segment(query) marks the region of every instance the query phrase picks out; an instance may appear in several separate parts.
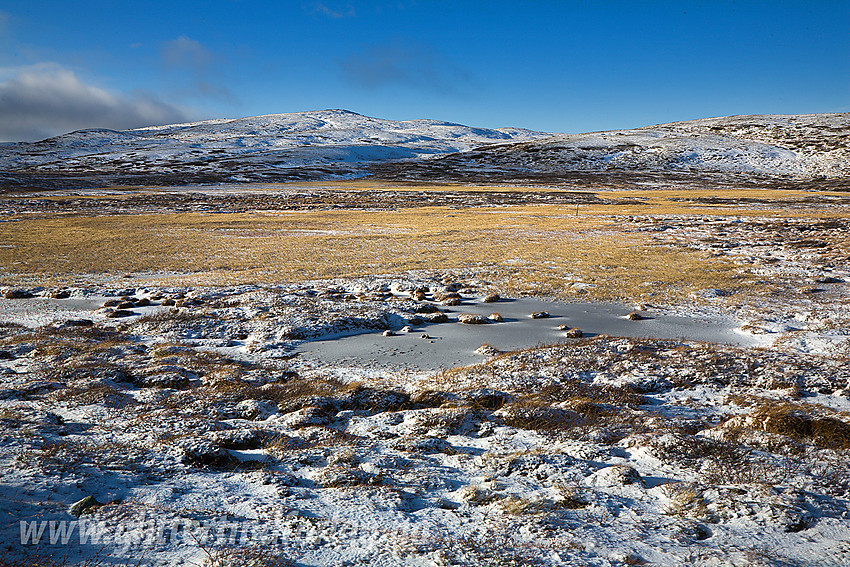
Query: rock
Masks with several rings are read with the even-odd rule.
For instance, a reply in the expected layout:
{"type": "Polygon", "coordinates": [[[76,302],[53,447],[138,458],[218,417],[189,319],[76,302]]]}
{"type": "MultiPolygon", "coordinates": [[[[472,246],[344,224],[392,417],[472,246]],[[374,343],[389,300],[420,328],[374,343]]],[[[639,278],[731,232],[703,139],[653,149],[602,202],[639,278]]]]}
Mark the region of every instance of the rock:
{"type": "Polygon", "coordinates": [[[405,326],[399,331],[402,333],[410,333],[414,330],[409,326],[405,326]]]}
{"type": "Polygon", "coordinates": [[[108,312],[105,316],[108,318],[121,318],[136,315],[136,313],[132,311],[124,309],[118,309],[113,311],[108,312]]]}
{"type": "Polygon", "coordinates": [[[72,293],[68,290],[62,289],[60,290],[55,290],[49,293],[49,297],[55,299],[66,299],[70,297],[72,293]]]}
{"type": "Polygon", "coordinates": [[[444,323],[448,321],[448,317],[445,313],[441,312],[437,312],[433,313],[424,314],[423,318],[429,323],[444,323]]]}
{"type": "Polygon", "coordinates": [[[485,343],[475,350],[474,352],[481,355],[488,356],[496,356],[503,353],[491,345],[485,343]]]}
{"type": "Polygon", "coordinates": [[[568,338],[581,338],[583,337],[583,333],[580,328],[575,327],[568,330],[567,329],[566,336],[568,338]]]}
{"type": "Polygon", "coordinates": [[[276,412],[276,407],[269,403],[257,400],[242,400],[236,406],[236,413],[243,419],[251,421],[263,421],[276,412]]]}
{"type": "Polygon", "coordinates": [[[87,513],[91,513],[104,505],[96,500],[93,496],[89,495],[71,505],[68,510],[71,515],[78,517],[87,513]]]}
{"type": "Polygon", "coordinates": [[[568,330],[572,328],[569,324],[564,323],[557,326],[558,330],[564,331],[568,330]]]}
{"type": "Polygon", "coordinates": [[[95,323],[89,319],[71,319],[64,322],[61,326],[64,327],[92,327],[95,323]]]}
{"type": "Polygon", "coordinates": [[[635,321],[636,320],[643,320],[644,316],[640,313],[637,311],[632,311],[627,315],[627,319],[635,321]]]}
{"type": "Polygon", "coordinates": [[[428,339],[432,338],[426,333],[424,333],[420,335],[420,338],[424,339],[428,339]]]}
{"type": "Polygon", "coordinates": [[[122,303],[122,300],[118,299],[111,299],[104,302],[103,307],[106,308],[111,307],[115,307],[122,303]]]}
{"type": "Polygon", "coordinates": [[[135,301],[135,306],[138,307],[143,307],[151,305],[151,303],[150,299],[146,298],[142,298],[135,301]]]}
{"type": "Polygon", "coordinates": [[[9,299],[22,299],[29,298],[33,297],[33,294],[27,290],[23,289],[13,289],[7,290],[4,294],[4,298],[9,299]]]}
{"type": "Polygon", "coordinates": [[[409,325],[414,326],[418,326],[423,325],[425,321],[422,317],[416,316],[409,318],[407,321],[409,325]]]}
{"type": "Polygon", "coordinates": [[[12,360],[15,358],[14,357],[11,352],[4,350],[0,350],[0,360],[12,360]]]}
{"type": "Polygon", "coordinates": [[[386,330],[382,332],[382,335],[386,337],[395,336],[396,334],[395,332],[389,329],[386,330]]]}
{"type": "Polygon", "coordinates": [[[415,289],[410,294],[412,299],[419,301],[424,301],[426,298],[426,292],[421,289],[415,289]]]}
{"type": "Polygon", "coordinates": [[[170,298],[165,298],[167,299],[162,300],[161,305],[164,306],[174,306],[176,305],[176,301],[174,299],[170,298]]]}
{"type": "Polygon", "coordinates": [[[123,301],[116,306],[118,310],[127,310],[132,309],[136,306],[134,302],[130,301],[123,301]]]}
{"type": "Polygon", "coordinates": [[[456,298],[452,297],[447,299],[442,302],[444,306],[456,306],[461,304],[462,302],[460,298],[456,298]]]}
{"type": "Polygon", "coordinates": [[[494,312],[488,316],[488,320],[489,319],[494,322],[503,322],[503,318],[501,314],[497,312],[494,312]]]}
{"type": "Polygon", "coordinates": [[[843,283],[844,280],[834,277],[823,277],[816,279],[816,283],[825,284],[832,284],[843,283]]]}
{"type": "Polygon", "coordinates": [[[499,294],[494,292],[491,293],[487,294],[483,299],[484,304],[485,303],[489,303],[498,302],[501,298],[499,294]]]}
{"type": "Polygon", "coordinates": [[[462,313],[458,315],[458,322],[464,324],[485,324],[489,322],[489,321],[485,316],[478,314],[462,313]]]}
{"type": "Polygon", "coordinates": [[[315,406],[310,406],[288,413],[283,416],[282,420],[284,424],[292,428],[297,428],[311,426],[318,426],[327,425],[330,421],[330,417],[327,411],[315,406]]]}
{"type": "Polygon", "coordinates": [[[529,316],[533,319],[538,319],[549,318],[550,314],[548,312],[544,311],[540,311],[538,312],[534,312],[529,316]]]}
{"type": "Polygon", "coordinates": [[[435,437],[402,437],[392,443],[391,447],[396,450],[400,451],[424,454],[442,453],[453,456],[456,452],[450,443],[442,439],[435,437]]]}
{"type": "Polygon", "coordinates": [[[178,446],[182,451],[181,462],[190,466],[208,468],[229,468],[238,463],[238,460],[234,457],[225,449],[206,439],[198,438],[187,438],[180,441],[178,446]]]}
{"type": "Polygon", "coordinates": [[[640,475],[633,467],[626,465],[613,465],[599,470],[589,476],[585,479],[588,484],[601,487],[610,486],[621,486],[633,484],[644,486],[644,481],[640,475]]]}

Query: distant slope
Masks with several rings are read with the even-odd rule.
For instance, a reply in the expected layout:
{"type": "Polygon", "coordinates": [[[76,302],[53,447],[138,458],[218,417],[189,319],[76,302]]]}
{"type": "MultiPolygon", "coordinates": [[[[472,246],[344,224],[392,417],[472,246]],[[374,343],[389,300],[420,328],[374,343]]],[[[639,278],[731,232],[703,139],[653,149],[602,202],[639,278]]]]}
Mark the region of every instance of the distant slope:
{"type": "Polygon", "coordinates": [[[476,172],[487,172],[491,177],[556,176],[571,173],[675,173],[719,174],[795,179],[842,179],[850,177],[850,113],[840,114],[738,116],[681,122],[630,130],[600,132],[572,135],[560,135],[545,139],[490,147],[451,156],[428,165],[430,169],[476,172]]]}
{"type": "Polygon", "coordinates": [[[0,150],[0,172],[46,179],[67,177],[104,178],[112,182],[145,182],[160,179],[171,182],[274,180],[365,175],[365,165],[379,161],[425,158],[463,151],[487,144],[529,140],[546,136],[542,133],[517,128],[485,129],[432,120],[391,121],[368,117],[344,109],[270,115],[232,120],[214,120],[124,131],[83,130],[33,143],[10,144],[0,150]]]}
{"type": "Polygon", "coordinates": [[[34,143],[0,145],[0,187],[100,186],[114,184],[175,184],[346,178],[368,176],[414,180],[523,182],[527,181],[562,182],[578,180],[583,184],[656,183],[662,180],[711,179],[712,183],[766,182],[796,184],[805,181],[850,189],[850,113],[838,114],[740,116],[694,120],[634,129],[570,135],[553,135],[516,128],[485,129],[432,120],[393,121],[368,117],[344,110],[326,110],[227,120],[214,120],[125,131],[84,130],[34,143]]]}

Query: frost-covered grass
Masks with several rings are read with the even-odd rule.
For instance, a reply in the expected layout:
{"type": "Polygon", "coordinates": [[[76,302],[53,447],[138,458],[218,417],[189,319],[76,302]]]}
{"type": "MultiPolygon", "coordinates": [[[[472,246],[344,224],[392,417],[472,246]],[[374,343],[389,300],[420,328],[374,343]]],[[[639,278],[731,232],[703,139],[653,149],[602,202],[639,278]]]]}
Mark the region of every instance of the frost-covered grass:
{"type": "MultiPolygon", "coordinates": [[[[92,210],[74,214],[22,215],[0,226],[0,266],[6,272],[5,281],[58,281],[72,274],[162,274],[161,281],[221,284],[286,282],[432,269],[446,270],[473,269],[502,285],[508,292],[571,296],[577,292],[593,299],[680,300],[701,289],[751,290],[754,278],[713,250],[711,241],[704,246],[671,246],[669,237],[704,224],[704,216],[736,222],[753,218],[844,219],[846,202],[807,192],[756,191],[658,191],[600,192],[593,203],[574,206],[512,206],[414,207],[388,210],[251,211],[245,212],[174,213],[164,209],[155,214],[92,215],[92,210]],[[658,227],[655,231],[638,230],[650,220],[658,227]]],[[[440,193],[448,189],[416,186],[409,190],[440,193]]],[[[837,240],[829,244],[846,253],[846,243],[837,240]]],[[[101,212],[108,213],[115,204],[109,202],[101,212]]],[[[355,191],[369,191],[360,181],[355,191]]]]}

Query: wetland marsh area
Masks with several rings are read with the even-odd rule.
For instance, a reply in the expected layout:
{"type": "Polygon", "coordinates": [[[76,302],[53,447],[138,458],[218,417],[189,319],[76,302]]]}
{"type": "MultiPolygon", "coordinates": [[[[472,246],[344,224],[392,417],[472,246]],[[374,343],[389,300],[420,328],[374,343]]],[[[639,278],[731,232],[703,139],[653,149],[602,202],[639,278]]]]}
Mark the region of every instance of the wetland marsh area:
{"type": "Polygon", "coordinates": [[[0,196],[0,466],[0,557],[10,565],[326,565],[816,565],[836,567],[850,563],[850,197],[841,187],[718,186],[614,183],[462,184],[368,180],[7,191],[0,196]]]}

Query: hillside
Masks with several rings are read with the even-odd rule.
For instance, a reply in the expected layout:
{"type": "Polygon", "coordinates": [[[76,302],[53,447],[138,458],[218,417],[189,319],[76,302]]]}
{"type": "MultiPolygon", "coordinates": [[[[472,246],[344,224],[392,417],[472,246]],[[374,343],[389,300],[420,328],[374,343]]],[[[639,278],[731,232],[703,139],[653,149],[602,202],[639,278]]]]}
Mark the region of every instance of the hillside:
{"type": "Polygon", "coordinates": [[[230,120],[213,120],[124,131],[82,130],[38,142],[7,145],[0,156],[0,170],[25,183],[28,178],[35,179],[37,184],[61,183],[61,177],[88,178],[92,181],[151,183],[162,182],[183,183],[235,181],[286,180],[362,176],[365,164],[379,161],[424,158],[467,150],[494,142],[526,141],[545,135],[517,128],[485,129],[432,120],[391,121],[373,118],[342,110],[320,111],[270,115],[230,120]]]}
{"type": "Polygon", "coordinates": [[[573,178],[577,174],[604,174],[611,176],[633,173],[654,174],[706,174],[738,177],[751,176],[791,180],[841,180],[850,177],[850,113],[838,114],[737,116],[705,119],[652,126],[643,128],[558,136],[521,143],[505,144],[453,155],[428,164],[410,175],[440,176],[440,172],[453,171],[455,175],[472,175],[485,170],[492,177],[515,179],[549,177],[573,178]]]}
{"type": "Polygon", "coordinates": [[[326,110],[171,125],[124,131],[84,130],[37,142],[4,145],[0,154],[0,184],[10,187],[100,186],[120,184],[178,184],[355,178],[369,176],[392,179],[483,182],[563,181],[581,179],[586,183],[672,179],[711,177],[718,184],[756,179],[797,183],[805,181],[845,186],[850,178],[850,113],[838,114],[740,116],[694,120],[627,130],[554,135],[517,128],[485,129],[432,120],[394,121],[368,117],[344,110],[326,110]]]}

